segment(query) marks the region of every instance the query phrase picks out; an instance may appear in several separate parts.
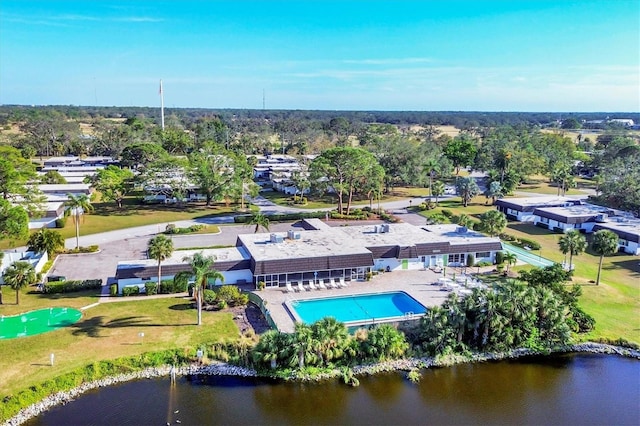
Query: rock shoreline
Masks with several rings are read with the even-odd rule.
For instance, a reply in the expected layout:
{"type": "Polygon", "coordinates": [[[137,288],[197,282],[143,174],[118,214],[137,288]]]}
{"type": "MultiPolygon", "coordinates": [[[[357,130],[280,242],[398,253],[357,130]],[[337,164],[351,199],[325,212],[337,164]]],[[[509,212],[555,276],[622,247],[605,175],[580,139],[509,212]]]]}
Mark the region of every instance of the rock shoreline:
{"type": "MultiPolygon", "coordinates": [[[[76,388],[51,395],[41,401],[22,410],[15,416],[3,424],[7,426],[17,426],[55,406],[64,405],[90,390],[132,380],[146,379],[170,376],[207,375],[220,375],[246,377],[259,377],[258,373],[252,369],[217,362],[212,364],[202,366],[193,364],[192,365],[175,367],[170,366],[154,367],[131,373],[108,377],[81,385],[76,388]]],[[[464,363],[506,360],[529,356],[565,353],[581,353],[614,354],[640,360],[640,351],[601,343],[587,342],[559,348],[547,353],[525,349],[519,349],[504,353],[471,354],[471,356],[453,355],[442,358],[415,358],[395,360],[373,364],[357,366],[352,368],[354,375],[370,375],[387,372],[404,371],[434,367],[444,367],[464,363]]],[[[311,377],[305,376],[293,376],[290,380],[317,381],[339,377],[342,373],[339,369],[333,372],[311,377]]]]}

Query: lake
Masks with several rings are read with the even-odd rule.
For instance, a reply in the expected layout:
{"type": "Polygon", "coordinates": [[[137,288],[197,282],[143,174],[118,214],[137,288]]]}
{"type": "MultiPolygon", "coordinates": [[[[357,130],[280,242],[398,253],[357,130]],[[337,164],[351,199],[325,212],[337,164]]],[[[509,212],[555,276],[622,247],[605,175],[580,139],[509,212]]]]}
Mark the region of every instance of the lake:
{"type": "Polygon", "coordinates": [[[640,425],[640,361],[623,357],[589,354],[568,354],[549,357],[535,357],[516,360],[426,369],[419,384],[410,383],[402,372],[360,378],[360,386],[353,388],[337,382],[317,384],[283,383],[260,379],[209,376],[205,377],[179,378],[173,387],[168,378],[134,381],[92,391],[65,406],[57,407],[28,422],[29,425],[158,425],[173,424],[192,425],[213,424],[236,425],[322,425],[333,424],[348,425],[479,424],[640,425]]]}

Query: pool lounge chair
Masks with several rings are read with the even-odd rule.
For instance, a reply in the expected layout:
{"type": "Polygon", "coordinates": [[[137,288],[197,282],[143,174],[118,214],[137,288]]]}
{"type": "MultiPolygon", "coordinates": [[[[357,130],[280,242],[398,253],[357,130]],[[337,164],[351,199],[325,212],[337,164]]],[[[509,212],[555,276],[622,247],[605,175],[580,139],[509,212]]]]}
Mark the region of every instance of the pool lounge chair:
{"type": "Polygon", "coordinates": [[[338,288],[338,287],[333,280],[329,279],[325,279],[325,284],[327,287],[328,288],[338,288]]]}
{"type": "Polygon", "coordinates": [[[337,288],[341,288],[344,287],[341,282],[339,278],[335,278],[334,280],[333,278],[333,283],[337,288]]]}
{"type": "Polygon", "coordinates": [[[304,281],[303,283],[307,285],[310,291],[311,290],[315,290],[316,288],[316,287],[312,281],[304,281]]]}
{"type": "Polygon", "coordinates": [[[327,289],[327,288],[322,281],[318,281],[318,285],[317,283],[319,289],[327,289]]]}
{"type": "Polygon", "coordinates": [[[287,282],[286,285],[286,291],[289,292],[294,292],[294,290],[290,282],[287,282]]]}
{"type": "Polygon", "coordinates": [[[347,287],[348,285],[345,280],[344,278],[340,278],[340,285],[343,287],[347,287]]]}
{"type": "Polygon", "coordinates": [[[308,291],[303,285],[301,281],[297,283],[297,288],[298,286],[299,291],[308,291]]]}

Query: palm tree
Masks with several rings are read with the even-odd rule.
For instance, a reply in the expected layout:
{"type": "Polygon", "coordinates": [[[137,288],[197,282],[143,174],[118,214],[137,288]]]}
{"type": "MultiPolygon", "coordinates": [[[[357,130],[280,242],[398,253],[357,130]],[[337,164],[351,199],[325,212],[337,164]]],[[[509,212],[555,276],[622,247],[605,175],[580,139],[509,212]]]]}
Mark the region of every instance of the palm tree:
{"type": "MultiPolygon", "coordinates": [[[[3,303],[2,290],[2,284],[0,284],[0,305],[4,304],[3,303]]],[[[2,264],[5,253],[1,251],[0,252],[0,267],[2,264]]]]}
{"type": "Polygon", "coordinates": [[[260,336],[260,340],[253,350],[253,357],[255,362],[260,363],[269,363],[271,368],[274,369],[278,366],[278,360],[282,358],[282,354],[286,352],[291,343],[290,335],[286,333],[282,333],[278,330],[269,330],[260,336]]]}
{"type": "Polygon", "coordinates": [[[198,314],[197,325],[202,325],[202,303],[204,290],[207,288],[209,280],[213,280],[214,284],[218,279],[224,284],[224,278],[223,274],[213,268],[216,259],[213,255],[205,257],[200,251],[191,257],[182,258],[184,262],[189,262],[191,270],[179,272],[173,279],[177,280],[194,277],[194,296],[196,300],[198,314]]]}
{"type": "Polygon", "coordinates": [[[367,339],[367,352],[373,357],[379,361],[398,358],[404,355],[409,346],[405,338],[404,334],[389,324],[383,324],[369,331],[367,339]]]}
{"type": "Polygon", "coordinates": [[[267,216],[261,213],[258,213],[254,215],[249,223],[249,225],[255,225],[255,228],[254,233],[257,233],[258,231],[261,227],[265,229],[265,231],[269,232],[269,220],[267,216]]]}
{"type": "Polygon", "coordinates": [[[501,233],[507,224],[507,220],[505,214],[497,210],[489,210],[480,216],[482,230],[491,236],[495,236],[501,233]]]}
{"type": "Polygon", "coordinates": [[[348,338],[348,331],[345,325],[332,317],[327,317],[313,323],[312,326],[314,337],[318,343],[317,346],[317,352],[321,365],[330,361],[341,357],[348,338]]]}
{"type": "Polygon", "coordinates": [[[317,345],[313,334],[313,330],[309,325],[302,323],[296,323],[293,335],[292,349],[295,349],[290,364],[293,367],[297,366],[302,369],[305,365],[315,361],[315,355],[314,350],[317,345]]]}
{"type": "Polygon", "coordinates": [[[42,228],[38,231],[30,236],[27,244],[28,246],[28,250],[36,252],[46,252],[50,260],[54,253],[59,249],[64,248],[65,243],[65,239],[59,232],[46,228],[42,228]]]}
{"type": "Polygon", "coordinates": [[[591,248],[595,253],[600,255],[596,285],[599,285],[602,265],[604,256],[615,253],[618,247],[618,236],[614,232],[607,230],[600,230],[594,233],[591,248]]]}
{"type": "Polygon", "coordinates": [[[79,247],[79,223],[80,215],[85,212],[89,212],[93,210],[89,197],[85,194],[74,195],[70,193],[67,194],[68,200],[66,204],[72,211],[74,215],[74,219],[76,231],[76,249],[80,248],[79,247]]]}
{"type": "Polygon", "coordinates": [[[471,218],[471,217],[466,214],[462,213],[458,218],[457,223],[459,225],[470,229],[473,228],[474,221],[471,218]]]}
{"type": "Polygon", "coordinates": [[[429,196],[433,196],[433,180],[434,176],[439,170],[439,163],[437,159],[433,157],[427,159],[423,167],[423,171],[427,173],[429,180],[429,196]]]}
{"type": "Polygon", "coordinates": [[[19,305],[19,294],[21,289],[35,283],[37,279],[34,267],[29,262],[23,261],[17,261],[7,268],[3,274],[3,279],[5,284],[10,286],[12,289],[16,290],[16,304],[19,305]]]}
{"type": "Polygon", "coordinates": [[[510,266],[512,266],[516,264],[518,259],[516,254],[508,251],[503,255],[503,260],[507,265],[507,275],[509,272],[510,266]]]}
{"type": "Polygon", "coordinates": [[[433,183],[431,190],[431,195],[435,197],[435,201],[436,207],[438,204],[438,197],[443,195],[445,191],[445,185],[442,181],[437,181],[433,183]]]}
{"type": "Polygon", "coordinates": [[[559,238],[558,244],[562,253],[565,254],[569,253],[569,270],[572,270],[572,259],[574,255],[578,255],[586,250],[587,246],[587,242],[586,239],[578,230],[572,229],[559,238]]]}
{"type": "Polygon", "coordinates": [[[158,285],[157,292],[160,293],[161,281],[162,274],[161,273],[161,263],[172,255],[174,250],[173,241],[172,239],[162,234],[160,234],[150,240],[148,244],[148,256],[158,262],[158,285]]]}

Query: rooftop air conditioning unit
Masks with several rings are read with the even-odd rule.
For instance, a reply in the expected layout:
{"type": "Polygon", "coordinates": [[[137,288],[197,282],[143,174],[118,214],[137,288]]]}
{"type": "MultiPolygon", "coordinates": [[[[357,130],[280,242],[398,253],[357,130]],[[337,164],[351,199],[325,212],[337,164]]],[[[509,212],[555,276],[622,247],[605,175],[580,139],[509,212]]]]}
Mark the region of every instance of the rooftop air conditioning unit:
{"type": "Polygon", "coordinates": [[[273,243],[279,243],[283,242],[283,237],[273,233],[271,234],[270,235],[270,242],[273,243]]]}
{"type": "Polygon", "coordinates": [[[373,229],[374,233],[378,233],[379,232],[379,228],[376,224],[373,229]]]}
{"type": "Polygon", "coordinates": [[[463,226],[460,226],[456,228],[456,232],[460,234],[463,234],[467,232],[468,231],[467,227],[463,226]]]}

